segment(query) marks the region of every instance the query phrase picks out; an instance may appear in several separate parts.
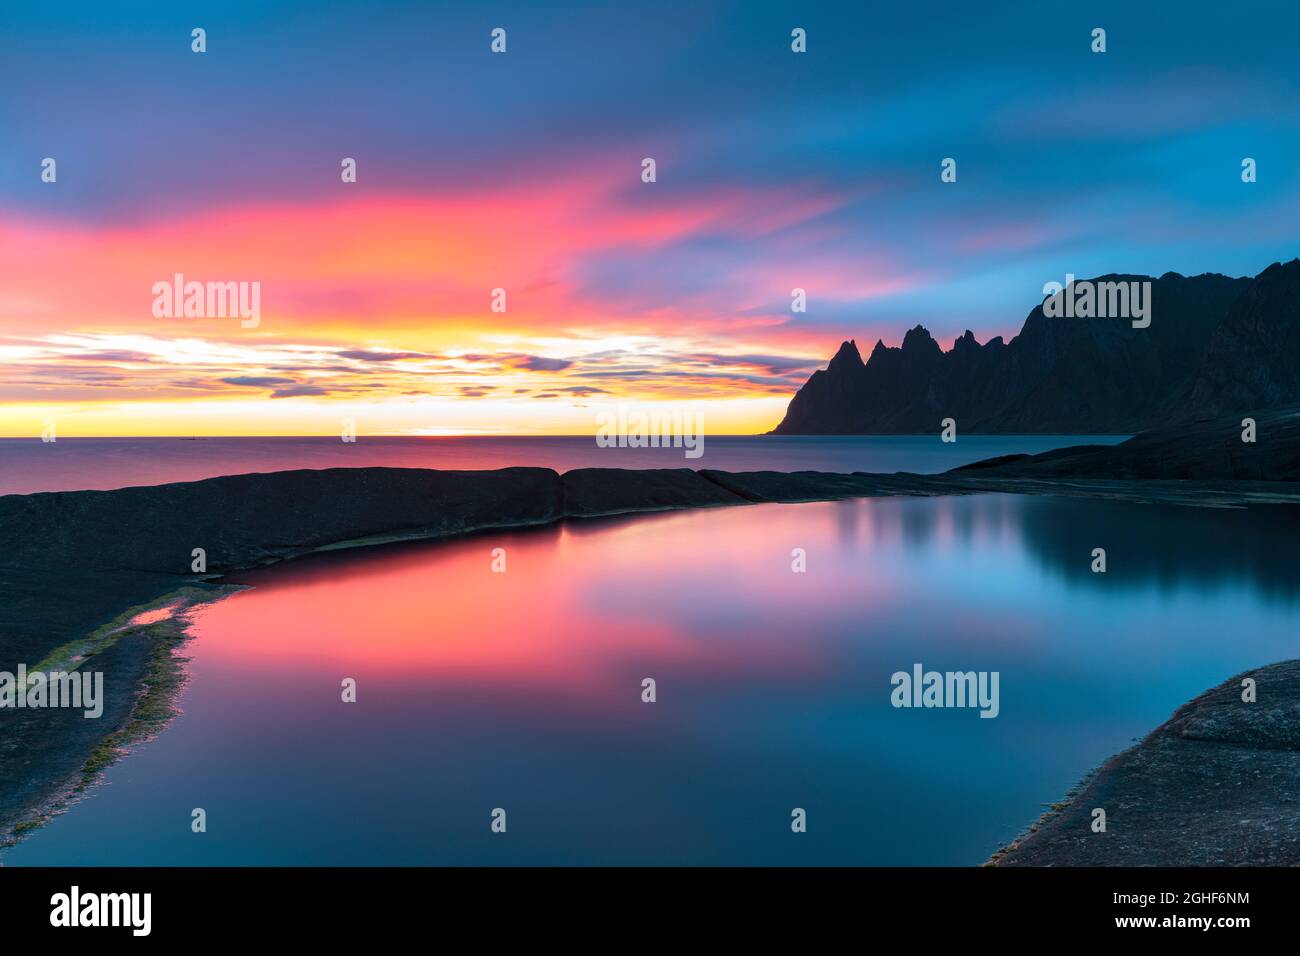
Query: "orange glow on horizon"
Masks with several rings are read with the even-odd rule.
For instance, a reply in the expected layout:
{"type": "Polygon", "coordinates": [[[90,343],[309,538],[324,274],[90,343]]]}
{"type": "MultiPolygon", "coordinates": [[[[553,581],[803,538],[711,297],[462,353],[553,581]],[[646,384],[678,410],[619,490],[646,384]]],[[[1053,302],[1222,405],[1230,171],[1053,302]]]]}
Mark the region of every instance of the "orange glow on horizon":
{"type": "Polygon", "coordinates": [[[206,211],[183,220],[100,225],[0,217],[0,437],[35,437],[52,420],[60,436],[334,435],[351,418],[361,434],[591,434],[597,403],[690,406],[715,434],[764,432],[778,423],[793,392],[838,346],[838,332],[806,324],[789,310],[793,276],[817,283],[818,295],[861,299],[894,294],[918,279],[876,264],[792,256],[779,275],[755,262],[715,279],[707,291],[646,288],[619,276],[619,266],[696,237],[752,239],[809,223],[847,198],[806,188],[759,193],[739,188],[686,197],[663,191],[650,201],[603,176],[586,174],[546,184],[471,193],[397,196],[359,192],[330,202],[249,204],[206,211]],[[188,282],[260,282],[261,311],[255,328],[242,328],[239,317],[156,318],[152,289],[180,273],[188,282]],[[505,289],[504,310],[493,310],[495,289],[505,289]]]}

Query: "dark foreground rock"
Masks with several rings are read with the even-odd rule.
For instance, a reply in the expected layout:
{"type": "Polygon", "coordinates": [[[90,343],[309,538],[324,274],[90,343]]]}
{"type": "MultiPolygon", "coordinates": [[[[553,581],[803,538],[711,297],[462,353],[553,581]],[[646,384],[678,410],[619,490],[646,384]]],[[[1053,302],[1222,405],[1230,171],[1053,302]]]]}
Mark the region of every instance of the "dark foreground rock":
{"type": "Polygon", "coordinates": [[[591,517],[640,512],[745,504],[745,500],[691,469],[655,469],[639,470],[586,468],[566,472],[562,477],[566,515],[572,517],[591,517]]]}
{"type": "Polygon", "coordinates": [[[1103,764],[1073,799],[990,862],[1003,866],[1045,866],[1300,865],[1300,703],[1300,661],[1288,661],[1240,674],[1178,709],[1172,717],[1137,745],[1103,764]],[[1093,811],[1098,807],[1106,812],[1106,832],[1092,832],[1093,811]],[[1255,702],[1243,701],[1244,679],[1255,681],[1255,702]]]}
{"type": "Polygon", "coordinates": [[[880,475],[863,473],[839,474],[806,471],[788,473],[771,471],[735,473],[706,470],[699,474],[750,503],[782,502],[790,503],[884,496],[899,494],[916,495],[961,493],[965,490],[952,483],[917,475],[880,475]]]}

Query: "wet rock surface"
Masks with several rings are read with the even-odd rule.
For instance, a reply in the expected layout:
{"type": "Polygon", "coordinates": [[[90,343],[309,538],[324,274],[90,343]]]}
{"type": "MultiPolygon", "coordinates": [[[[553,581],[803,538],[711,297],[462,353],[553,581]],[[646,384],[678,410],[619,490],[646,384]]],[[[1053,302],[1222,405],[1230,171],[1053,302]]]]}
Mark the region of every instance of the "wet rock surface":
{"type": "Polygon", "coordinates": [[[562,477],[565,515],[572,517],[588,517],[650,511],[745,504],[745,500],[695,471],[687,468],[637,470],[584,468],[566,472],[562,477]]]}
{"type": "Polygon", "coordinates": [[[1002,866],[1047,866],[1300,865],[1300,688],[1300,661],[1288,661],[1240,674],[1189,702],[1138,744],[1103,764],[1070,802],[992,862],[1002,866]],[[1106,810],[1106,832],[1092,832],[1093,809],[1106,810]],[[1256,701],[1243,701],[1244,679],[1255,681],[1256,701]]]}

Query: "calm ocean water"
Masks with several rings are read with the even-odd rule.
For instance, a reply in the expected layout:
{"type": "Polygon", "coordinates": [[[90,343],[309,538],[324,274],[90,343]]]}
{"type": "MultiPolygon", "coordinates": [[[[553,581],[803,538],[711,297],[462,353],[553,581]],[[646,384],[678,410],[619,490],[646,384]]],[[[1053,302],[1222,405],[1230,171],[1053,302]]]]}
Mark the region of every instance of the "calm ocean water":
{"type": "Polygon", "coordinates": [[[511,466],[540,466],[562,471],[583,467],[657,468],[682,467],[728,470],[801,470],[935,473],[985,458],[1012,453],[1035,453],[1074,444],[1121,442],[1122,437],[1074,436],[969,436],[945,445],[937,436],[854,436],[844,437],[706,436],[701,457],[687,460],[682,449],[634,449],[598,448],[592,436],[487,438],[483,437],[362,438],[353,444],[335,438],[63,439],[47,444],[35,439],[0,439],[0,494],[111,488],[195,480],[222,475],[307,468],[383,466],[452,469],[490,469],[511,466]]]}
{"type": "Polygon", "coordinates": [[[1300,520],[1292,509],[1225,511],[1046,497],[990,495],[756,506],[579,522],[530,531],[317,556],[244,576],[251,588],[198,613],[182,717],[107,772],[106,785],[5,853],[5,864],[296,864],[699,863],[979,864],[1101,761],[1155,727],[1192,696],[1248,667],[1293,657],[1300,621],[1300,565],[1292,557],[1300,520]],[[893,709],[889,676],[918,662],[928,669],[1000,672],[1000,716],[984,720],[972,709],[893,709]],[[1108,548],[1109,573],[1090,573],[1092,547],[1108,548]],[[489,832],[492,809],[507,810],[507,833],[489,832]],[[357,679],[357,703],[340,701],[342,678],[357,679]],[[207,833],[190,832],[192,808],[207,810],[207,833]],[[807,810],[807,834],[789,830],[794,807],[807,810]],[[791,572],[791,549],[807,551],[807,573],[791,572]],[[657,680],[657,702],[641,702],[642,678],[657,680]],[[491,573],[491,550],[503,546],[507,573],[491,573]]]}

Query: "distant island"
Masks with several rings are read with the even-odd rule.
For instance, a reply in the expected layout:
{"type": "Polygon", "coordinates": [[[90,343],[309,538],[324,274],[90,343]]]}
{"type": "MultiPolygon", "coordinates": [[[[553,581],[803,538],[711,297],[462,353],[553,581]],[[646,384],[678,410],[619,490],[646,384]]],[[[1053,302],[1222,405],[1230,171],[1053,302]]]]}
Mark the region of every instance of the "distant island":
{"type": "Polygon", "coordinates": [[[1019,334],[1008,343],[996,336],[981,345],[969,330],[946,353],[920,324],[907,332],[900,347],[887,347],[879,340],[864,363],[854,340],[844,342],[824,370],[816,371],[792,398],[785,416],[770,435],[936,434],[943,419],[954,418],[959,434],[1129,434],[1173,424],[1300,402],[1300,259],[1271,265],[1253,279],[1211,274],[1187,277],[1171,272],[1160,277],[1109,275],[1085,281],[1090,284],[1151,283],[1144,328],[1122,318],[1050,317],[1040,303],[1029,314],[1019,334]]]}

